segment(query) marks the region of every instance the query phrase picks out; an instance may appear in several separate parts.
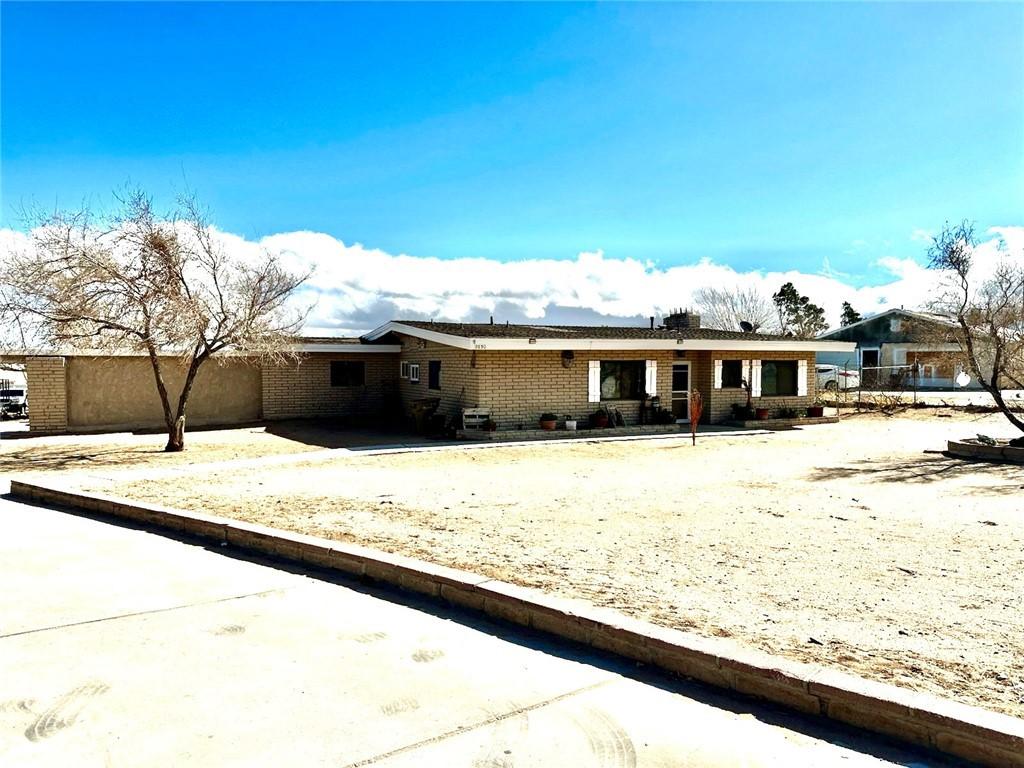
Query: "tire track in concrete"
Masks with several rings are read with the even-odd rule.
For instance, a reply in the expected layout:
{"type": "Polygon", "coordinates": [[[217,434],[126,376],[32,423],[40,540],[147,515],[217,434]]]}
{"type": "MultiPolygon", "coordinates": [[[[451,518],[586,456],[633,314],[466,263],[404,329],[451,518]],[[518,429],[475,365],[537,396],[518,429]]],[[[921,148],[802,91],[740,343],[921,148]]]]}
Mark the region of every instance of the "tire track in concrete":
{"type": "Polygon", "coordinates": [[[37,742],[50,737],[62,730],[72,726],[76,721],[81,712],[91,699],[108,691],[110,687],[100,682],[90,682],[75,688],[62,696],[50,707],[40,715],[25,731],[25,736],[29,741],[37,742]]]}
{"type": "Polygon", "coordinates": [[[588,706],[579,716],[569,715],[585,738],[596,761],[595,768],[635,768],[637,764],[636,751],[631,739],[619,723],[601,710],[588,706]]]}

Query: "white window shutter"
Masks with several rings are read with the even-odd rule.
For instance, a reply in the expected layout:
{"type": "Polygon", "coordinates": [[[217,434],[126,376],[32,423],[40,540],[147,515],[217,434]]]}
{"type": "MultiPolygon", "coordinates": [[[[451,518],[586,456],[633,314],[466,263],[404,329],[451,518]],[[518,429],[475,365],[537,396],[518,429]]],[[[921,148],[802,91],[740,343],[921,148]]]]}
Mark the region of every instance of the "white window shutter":
{"type": "Polygon", "coordinates": [[[722,360],[714,360],[714,389],[722,389],[722,360]]]}
{"type": "Polygon", "coordinates": [[[647,396],[655,396],[657,393],[657,361],[653,360],[647,360],[645,372],[646,378],[645,387],[647,396]]]}
{"type": "Polygon", "coordinates": [[[806,360],[798,360],[797,385],[797,392],[798,396],[806,396],[808,393],[807,379],[808,365],[806,360]]]}
{"type": "Polygon", "coordinates": [[[752,380],[752,361],[748,359],[741,361],[741,380],[749,384],[752,380]]]}
{"type": "Polygon", "coordinates": [[[600,402],[600,360],[590,360],[588,374],[588,403],[600,402]]]}
{"type": "Polygon", "coordinates": [[[761,397],[761,360],[753,360],[751,368],[751,397],[761,397]]]}

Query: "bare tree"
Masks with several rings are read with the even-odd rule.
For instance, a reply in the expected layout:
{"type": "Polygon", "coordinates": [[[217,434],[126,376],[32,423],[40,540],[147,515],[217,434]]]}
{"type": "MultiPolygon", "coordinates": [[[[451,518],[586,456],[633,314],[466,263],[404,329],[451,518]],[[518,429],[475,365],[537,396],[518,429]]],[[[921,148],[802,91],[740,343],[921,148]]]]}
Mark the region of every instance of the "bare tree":
{"type": "Polygon", "coordinates": [[[694,294],[694,299],[701,313],[702,324],[707,327],[726,330],[742,330],[740,322],[749,322],[755,330],[766,332],[774,332],[778,330],[778,320],[776,311],[770,299],[754,287],[744,288],[737,286],[733,288],[719,288],[709,287],[698,289],[694,294]]]}
{"type": "Polygon", "coordinates": [[[202,366],[219,353],[261,360],[290,356],[289,345],[303,325],[304,313],[289,311],[286,301],[308,276],[286,272],[275,255],[266,252],[251,261],[226,252],[193,195],[182,196],[168,216],[156,215],[150,196],[135,190],[118,197],[115,214],[97,218],[87,209],[35,217],[31,247],[22,252],[5,254],[0,270],[0,319],[16,325],[22,340],[56,348],[68,346],[97,351],[137,351],[149,356],[168,434],[167,451],[182,451],[187,407],[195,378],[202,366]],[[181,389],[174,398],[167,388],[166,366],[178,364],[185,373],[181,389]]]}
{"type": "Polygon", "coordinates": [[[958,327],[954,335],[971,373],[992,397],[1000,411],[1017,428],[1024,431],[1024,421],[1008,407],[1002,396],[1002,387],[1024,389],[1024,254],[1004,254],[988,278],[979,278],[976,273],[975,250],[977,244],[972,223],[964,221],[957,225],[946,225],[929,248],[930,267],[944,273],[943,287],[931,308],[953,316],[958,327]]]}

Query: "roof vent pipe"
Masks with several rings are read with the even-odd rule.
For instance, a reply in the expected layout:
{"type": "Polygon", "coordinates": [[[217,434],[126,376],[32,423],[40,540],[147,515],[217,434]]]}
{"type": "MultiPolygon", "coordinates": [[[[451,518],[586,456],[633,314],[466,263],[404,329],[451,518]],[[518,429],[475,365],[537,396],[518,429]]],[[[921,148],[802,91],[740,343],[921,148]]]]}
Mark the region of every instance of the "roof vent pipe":
{"type": "Polygon", "coordinates": [[[650,319],[650,329],[654,331],[655,323],[655,318],[654,316],[650,316],[649,321],[650,319]]]}

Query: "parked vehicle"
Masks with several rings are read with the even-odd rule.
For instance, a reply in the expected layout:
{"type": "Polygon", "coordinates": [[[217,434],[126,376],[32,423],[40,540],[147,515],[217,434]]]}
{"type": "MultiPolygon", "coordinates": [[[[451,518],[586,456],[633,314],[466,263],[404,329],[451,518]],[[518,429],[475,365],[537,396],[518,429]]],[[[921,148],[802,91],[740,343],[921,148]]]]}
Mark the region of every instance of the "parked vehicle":
{"type": "Polygon", "coordinates": [[[24,417],[27,412],[27,403],[26,394],[24,389],[0,389],[0,418],[7,419],[24,417]]]}
{"type": "Polygon", "coordinates": [[[834,391],[838,389],[846,390],[860,388],[860,376],[858,371],[841,367],[837,365],[820,365],[816,365],[817,386],[819,390],[825,390],[834,391]]]}

